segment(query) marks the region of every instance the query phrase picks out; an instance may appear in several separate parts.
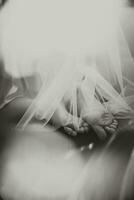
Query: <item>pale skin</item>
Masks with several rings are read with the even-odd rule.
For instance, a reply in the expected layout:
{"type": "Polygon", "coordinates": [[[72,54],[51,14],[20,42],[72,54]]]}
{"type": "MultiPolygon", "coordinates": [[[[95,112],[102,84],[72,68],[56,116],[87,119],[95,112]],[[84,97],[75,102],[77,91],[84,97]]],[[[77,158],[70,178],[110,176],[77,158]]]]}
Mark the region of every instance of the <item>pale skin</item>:
{"type": "MultiPolygon", "coordinates": [[[[118,124],[117,120],[114,119],[112,115],[110,115],[107,113],[103,114],[101,117],[96,116],[95,120],[93,121],[96,123],[92,123],[91,116],[88,115],[84,117],[84,120],[80,119],[80,124],[79,129],[76,124],[72,122],[73,117],[67,110],[64,105],[63,103],[55,112],[51,120],[52,124],[56,125],[54,126],[59,126],[64,127],[65,132],[70,135],[75,136],[78,134],[82,134],[89,131],[91,125],[97,135],[100,139],[104,139],[106,137],[107,133],[108,132],[112,134],[114,134],[118,125],[118,124]],[[67,124],[66,125],[67,118],[69,119],[67,124]]],[[[0,115],[1,120],[11,123],[17,124],[31,103],[32,100],[27,98],[17,98],[11,102],[7,105],[1,110],[0,115]]],[[[44,123],[36,118],[33,118],[33,121],[35,121],[39,123],[44,123]]],[[[79,99],[79,105],[80,105],[82,109],[83,107],[79,99]]]]}
{"type": "Polygon", "coordinates": [[[114,135],[112,134],[116,134],[116,130],[118,125],[118,121],[116,120],[112,114],[113,113],[106,112],[102,112],[102,113],[95,111],[95,112],[90,114],[90,111],[88,114],[87,112],[87,108],[85,104],[83,103],[84,101],[82,93],[80,88],[79,87],[78,94],[78,105],[80,112],[87,113],[85,116],[83,116],[83,120],[89,125],[91,126],[99,138],[102,139],[102,140],[106,138],[107,134],[108,133],[114,135]]]}
{"type": "MultiPolygon", "coordinates": [[[[52,124],[55,124],[55,126],[59,126],[64,127],[65,132],[73,136],[78,135],[76,134],[87,132],[89,128],[88,129],[88,124],[86,123],[82,120],[80,120],[80,125],[79,130],[78,130],[76,125],[72,123],[72,115],[69,113],[68,112],[64,106],[59,106],[59,107],[55,112],[51,120],[52,124]],[[67,118],[69,119],[68,124],[66,124],[66,120],[67,118]]],[[[0,119],[3,121],[15,124],[17,124],[29,106],[31,104],[32,100],[27,98],[16,98],[16,99],[12,101],[3,108],[0,113],[0,119]]],[[[39,123],[43,123],[43,122],[34,117],[33,120],[39,123]]]]}

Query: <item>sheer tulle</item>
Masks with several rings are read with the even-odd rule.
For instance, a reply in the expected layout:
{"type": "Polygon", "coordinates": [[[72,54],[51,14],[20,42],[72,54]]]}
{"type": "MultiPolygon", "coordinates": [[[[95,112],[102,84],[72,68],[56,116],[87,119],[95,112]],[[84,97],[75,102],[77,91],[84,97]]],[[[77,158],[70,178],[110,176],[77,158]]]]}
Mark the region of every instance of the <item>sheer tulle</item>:
{"type": "Polygon", "coordinates": [[[79,61],[66,62],[51,82],[47,87],[44,81],[42,88],[30,107],[18,125],[25,126],[30,119],[37,113],[39,113],[41,119],[46,119],[46,123],[50,120],[53,114],[56,110],[62,101],[67,95],[67,98],[70,102],[70,111],[74,117],[78,116],[77,109],[78,111],[78,103],[77,90],[81,90],[83,97],[83,103],[87,108],[87,113],[80,112],[79,114],[82,118],[83,116],[88,115],[102,114],[102,112],[110,112],[114,114],[118,118],[130,118],[134,116],[133,108],[134,86],[133,80],[134,68],[134,64],[126,42],[122,32],[120,30],[119,40],[116,40],[112,48],[110,48],[102,55],[95,58],[92,63],[88,64],[88,62],[83,64],[79,64],[79,61]]]}
{"type": "MultiPolygon", "coordinates": [[[[111,112],[119,118],[133,117],[134,69],[134,63],[119,23],[118,8],[115,13],[116,4],[108,4],[117,1],[105,0],[98,5],[89,1],[75,1],[66,3],[59,0],[56,4],[53,2],[32,0],[26,1],[17,0],[17,4],[15,0],[8,4],[7,8],[3,9],[1,16],[1,51],[4,59],[6,71],[14,77],[23,77],[31,74],[38,73],[42,83],[41,88],[21,120],[18,125],[24,128],[31,119],[36,115],[40,119],[45,119],[45,124],[47,124],[59,106],[64,104],[64,102],[69,102],[69,111],[73,117],[73,121],[79,128],[79,121],[76,117],[82,118],[87,115],[95,116],[100,115],[104,112],[111,112]],[[79,90],[82,96],[81,100],[83,105],[81,109],[78,108],[79,103],[78,94],[79,90]],[[50,3],[54,3],[53,7],[50,3]],[[86,112],[83,108],[86,107],[86,112]]],[[[65,120],[67,124],[69,119],[65,120]]]]}

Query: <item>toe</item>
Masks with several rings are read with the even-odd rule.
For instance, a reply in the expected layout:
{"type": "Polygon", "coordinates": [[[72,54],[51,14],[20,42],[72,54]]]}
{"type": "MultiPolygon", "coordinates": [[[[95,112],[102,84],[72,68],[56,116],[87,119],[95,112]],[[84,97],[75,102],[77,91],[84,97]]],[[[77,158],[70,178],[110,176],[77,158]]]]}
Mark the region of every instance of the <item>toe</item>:
{"type": "Polygon", "coordinates": [[[102,127],[98,125],[94,126],[93,127],[93,128],[99,138],[99,139],[104,140],[105,139],[107,135],[106,132],[103,127],[102,127]]]}
{"type": "Polygon", "coordinates": [[[74,129],[74,125],[71,123],[68,124],[67,123],[65,128],[74,129]]]}
{"type": "Polygon", "coordinates": [[[64,127],[65,132],[69,135],[70,135],[70,128],[66,127],[64,127]]]}
{"type": "Polygon", "coordinates": [[[83,127],[88,127],[89,126],[88,123],[84,122],[83,123],[83,127]]]}
{"type": "Polygon", "coordinates": [[[85,128],[84,127],[80,127],[78,131],[78,133],[83,134],[85,132],[85,128]]]}
{"type": "Polygon", "coordinates": [[[77,132],[73,130],[72,131],[71,135],[73,136],[77,136],[77,132]]]}
{"type": "Polygon", "coordinates": [[[88,133],[88,132],[90,129],[90,127],[86,124],[88,123],[84,123],[83,126],[81,126],[77,132],[81,134],[88,133]]]}
{"type": "Polygon", "coordinates": [[[113,124],[112,124],[108,127],[115,129],[117,128],[117,125],[113,124]]]}
{"type": "Polygon", "coordinates": [[[77,132],[72,130],[72,129],[68,127],[64,127],[65,132],[69,135],[76,136],[77,134],[77,132]]]}
{"type": "Polygon", "coordinates": [[[106,131],[111,134],[116,134],[116,129],[114,128],[109,127],[105,127],[106,131]]]}
{"type": "Polygon", "coordinates": [[[110,125],[112,122],[112,120],[106,120],[104,123],[104,127],[106,125],[110,125]]]}
{"type": "Polygon", "coordinates": [[[114,119],[112,124],[117,125],[118,125],[118,121],[115,119],[114,119]]]}
{"type": "Polygon", "coordinates": [[[90,128],[88,127],[84,127],[84,132],[87,133],[89,132],[90,128]]]}

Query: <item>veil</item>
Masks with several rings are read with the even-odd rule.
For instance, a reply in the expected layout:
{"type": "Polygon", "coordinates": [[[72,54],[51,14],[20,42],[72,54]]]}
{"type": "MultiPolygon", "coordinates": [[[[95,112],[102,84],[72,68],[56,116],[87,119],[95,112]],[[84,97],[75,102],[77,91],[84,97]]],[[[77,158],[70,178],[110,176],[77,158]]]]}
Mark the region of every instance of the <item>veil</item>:
{"type": "Polygon", "coordinates": [[[81,118],[82,117],[87,114],[92,114],[96,111],[105,111],[112,112],[116,117],[120,119],[125,118],[132,118],[134,115],[133,107],[134,109],[134,62],[130,52],[126,40],[120,28],[119,33],[119,40],[116,40],[112,47],[106,51],[103,55],[96,57],[90,65],[80,65],[76,62],[66,62],[59,71],[55,77],[52,81],[50,85],[43,82],[42,88],[37,96],[33,101],[33,102],[20,121],[18,125],[24,128],[27,124],[38,111],[41,119],[47,119],[44,125],[47,124],[58,107],[58,106],[67,95],[70,102],[70,111],[74,117],[78,117],[78,104],[77,89],[80,88],[83,96],[83,104],[85,104],[87,108],[87,113],[80,113],[81,118]]]}
{"type": "MultiPolygon", "coordinates": [[[[1,54],[5,63],[5,70],[13,77],[25,77],[36,73],[40,76],[41,82],[41,86],[38,93],[18,124],[18,127],[26,128],[26,126],[35,115],[40,119],[45,119],[44,125],[46,125],[60,105],[64,104],[65,100],[69,102],[69,112],[73,117],[73,122],[79,126],[79,119],[86,115],[94,115],[94,113],[101,113],[106,111],[111,112],[118,118],[130,118],[134,116],[133,108],[134,82],[134,62],[121,27],[119,21],[119,16],[120,10],[119,1],[103,0],[100,4],[97,0],[93,1],[62,1],[32,0],[11,0],[2,11],[0,16],[1,34],[1,54]],[[87,108],[86,112],[82,110],[78,112],[79,108],[78,89],[82,95],[82,104],[87,108]]],[[[67,119],[67,124],[69,119],[67,119]]]]}

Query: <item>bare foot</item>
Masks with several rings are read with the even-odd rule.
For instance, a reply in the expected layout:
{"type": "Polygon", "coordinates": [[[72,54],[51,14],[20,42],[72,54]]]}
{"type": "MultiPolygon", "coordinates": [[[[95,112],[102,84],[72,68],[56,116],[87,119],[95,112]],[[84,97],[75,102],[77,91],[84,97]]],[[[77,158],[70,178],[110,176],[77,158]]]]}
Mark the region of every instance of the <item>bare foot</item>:
{"type": "Polygon", "coordinates": [[[81,119],[73,116],[69,113],[67,111],[64,106],[65,105],[60,105],[53,115],[53,116],[51,120],[52,124],[57,127],[64,127],[65,132],[70,135],[75,136],[80,133],[81,134],[82,134],[89,131],[89,127],[88,123],[85,122],[81,119]]]}
{"type": "Polygon", "coordinates": [[[114,118],[111,114],[107,113],[103,113],[101,116],[101,117],[95,119],[93,123],[93,120],[92,122],[89,120],[91,120],[89,116],[86,117],[86,121],[89,123],[91,123],[91,125],[94,130],[99,138],[101,139],[105,139],[107,135],[107,133],[110,133],[111,135],[116,134],[116,130],[118,125],[118,121],[115,119],[114,118]]]}
{"type": "Polygon", "coordinates": [[[95,109],[89,112],[88,111],[88,107],[87,109],[86,104],[83,97],[81,89],[79,89],[78,92],[78,102],[79,112],[82,113],[83,113],[83,120],[87,122],[93,129],[96,133],[99,138],[103,140],[104,139],[106,138],[107,134],[107,133],[114,134],[116,133],[117,125],[118,127],[118,122],[113,116],[110,112],[105,112],[100,110],[95,109]]]}

